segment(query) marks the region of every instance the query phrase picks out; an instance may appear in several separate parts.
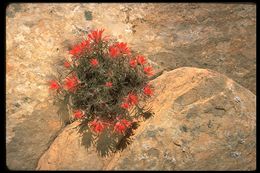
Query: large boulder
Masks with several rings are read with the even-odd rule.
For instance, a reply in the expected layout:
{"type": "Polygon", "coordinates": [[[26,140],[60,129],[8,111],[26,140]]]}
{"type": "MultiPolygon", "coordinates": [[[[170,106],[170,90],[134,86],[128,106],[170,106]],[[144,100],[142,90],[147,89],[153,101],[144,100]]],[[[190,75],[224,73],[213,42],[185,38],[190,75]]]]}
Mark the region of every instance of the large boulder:
{"type": "Polygon", "coordinates": [[[62,67],[59,62],[60,59],[65,57],[67,49],[66,45],[61,45],[61,36],[52,28],[64,28],[62,23],[67,22],[53,22],[58,20],[51,17],[44,17],[49,11],[36,13],[31,11],[36,10],[31,3],[29,7],[25,4],[13,4],[7,6],[6,27],[6,103],[6,165],[11,170],[34,170],[40,157],[56,137],[62,127],[62,124],[58,115],[58,107],[52,104],[53,98],[49,96],[48,81],[56,75],[57,66],[62,67]],[[52,23],[48,21],[53,20],[52,23]]]}
{"type": "Polygon", "coordinates": [[[152,82],[157,90],[151,105],[156,116],[148,122],[141,128],[137,130],[133,144],[127,149],[112,160],[106,169],[140,169],[163,170],[251,170],[256,168],[256,142],[256,120],[256,97],[252,93],[226,77],[213,71],[193,68],[181,68],[164,74],[152,82]]]}
{"type": "Polygon", "coordinates": [[[81,136],[76,129],[79,124],[78,122],[73,122],[72,124],[68,125],[58,137],[54,141],[50,147],[43,155],[40,159],[38,165],[36,169],[39,170],[100,170],[111,160],[111,156],[106,157],[102,157],[98,154],[92,145],[88,150],[82,143],[81,136]]]}
{"type": "Polygon", "coordinates": [[[45,102],[46,103],[41,103],[35,106],[31,114],[27,114],[26,108],[25,110],[21,110],[13,114],[7,114],[7,131],[6,135],[7,139],[6,144],[6,161],[7,167],[11,170],[34,170],[41,155],[46,151],[58,134],[62,127],[62,123],[59,118],[57,113],[58,109],[56,106],[53,106],[45,102]]]}
{"type": "Polygon", "coordinates": [[[254,94],[228,78],[211,70],[192,68],[180,68],[163,74],[151,82],[156,88],[154,96],[150,100],[149,105],[153,107],[154,117],[142,123],[133,136],[133,141],[126,149],[119,153],[113,154],[105,158],[100,157],[93,148],[88,150],[80,144],[81,138],[73,127],[77,126],[76,122],[66,127],[64,131],[58,136],[48,150],[43,155],[39,161],[37,169],[42,170],[60,170],[64,169],[79,170],[85,169],[106,170],[252,170],[256,169],[256,98],[254,94]]]}

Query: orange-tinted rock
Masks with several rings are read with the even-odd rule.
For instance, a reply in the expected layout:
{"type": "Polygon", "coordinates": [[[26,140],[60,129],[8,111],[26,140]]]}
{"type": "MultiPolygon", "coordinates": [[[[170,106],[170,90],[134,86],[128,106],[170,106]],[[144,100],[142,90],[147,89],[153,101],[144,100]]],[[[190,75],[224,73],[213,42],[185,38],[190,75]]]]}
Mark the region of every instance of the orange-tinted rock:
{"type": "MultiPolygon", "coordinates": [[[[52,99],[49,95],[47,81],[55,77],[57,68],[63,68],[63,60],[69,56],[68,51],[77,41],[82,39],[82,34],[90,29],[105,28],[105,34],[111,35],[111,38],[118,37],[119,41],[127,42],[133,51],[137,51],[154,61],[155,73],[163,69],[170,70],[185,66],[189,66],[212,69],[226,75],[254,93],[256,89],[256,4],[186,4],[168,4],[142,4],[138,3],[122,4],[91,3],[85,4],[43,4],[11,3],[6,10],[6,126],[7,166],[11,169],[35,169],[38,159],[50,144],[60,128],[54,128],[59,118],[51,105],[35,109],[37,105],[48,104],[52,99]],[[29,138],[36,135],[35,139],[29,138]]],[[[187,94],[182,102],[187,104],[196,100],[197,95],[187,94]]],[[[222,116],[226,111],[219,109],[211,109],[207,103],[208,111],[214,113],[218,116],[222,116]]],[[[186,117],[191,117],[195,114],[191,111],[186,117]]],[[[240,153],[232,153],[233,157],[240,153]]],[[[185,126],[181,129],[186,130],[185,126]]]]}
{"type": "Polygon", "coordinates": [[[41,158],[38,164],[38,169],[46,170],[51,169],[60,170],[64,169],[85,170],[91,169],[100,170],[254,170],[256,166],[256,96],[249,91],[223,75],[210,70],[194,68],[181,68],[165,73],[151,82],[156,88],[154,97],[150,101],[149,105],[153,107],[154,117],[141,124],[133,137],[133,143],[120,153],[117,153],[106,158],[100,158],[94,150],[87,151],[84,147],[79,144],[80,139],[77,134],[72,128],[75,124],[69,125],[55,140],[47,152],[41,158]]]}
{"type": "Polygon", "coordinates": [[[54,141],[51,145],[49,149],[43,154],[38,163],[37,170],[101,170],[111,157],[103,158],[98,154],[93,146],[87,150],[81,142],[81,135],[75,130],[79,123],[75,122],[66,127],[63,131],[54,141]]]}
{"type": "Polygon", "coordinates": [[[256,99],[255,95],[238,84],[224,76],[215,72],[208,70],[193,68],[180,68],[166,73],[154,80],[152,82],[157,90],[151,104],[155,113],[154,118],[145,123],[141,129],[137,129],[133,144],[113,160],[105,169],[128,170],[198,170],[256,170],[256,99]]]}
{"type": "Polygon", "coordinates": [[[38,104],[40,105],[35,106],[34,111],[30,115],[26,115],[27,110],[21,110],[16,113],[12,114],[12,121],[16,122],[8,122],[11,120],[7,120],[7,130],[6,161],[7,167],[11,170],[34,170],[37,164],[39,158],[41,157],[42,153],[46,151],[59,132],[62,127],[61,122],[57,113],[57,107],[50,105],[38,104]]]}

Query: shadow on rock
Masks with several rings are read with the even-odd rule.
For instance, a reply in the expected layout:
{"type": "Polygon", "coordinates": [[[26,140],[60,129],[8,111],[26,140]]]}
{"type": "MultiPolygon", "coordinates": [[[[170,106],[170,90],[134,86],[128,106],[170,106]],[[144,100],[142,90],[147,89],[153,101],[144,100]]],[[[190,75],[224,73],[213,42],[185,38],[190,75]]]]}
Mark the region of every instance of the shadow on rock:
{"type": "MultiPolygon", "coordinates": [[[[131,126],[125,131],[124,135],[111,132],[111,130],[109,129],[105,129],[101,134],[97,134],[93,133],[89,127],[90,126],[86,126],[88,120],[84,120],[86,121],[82,123],[78,126],[78,131],[82,136],[81,144],[87,149],[91,147],[92,145],[96,145],[96,150],[98,154],[102,157],[106,157],[113,153],[117,152],[122,151],[127,148],[127,146],[131,144],[133,140],[131,138],[134,134],[134,130],[135,130],[139,127],[139,123],[137,122],[133,122],[131,126]]],[[[145,112],[143,116],[144,119],[146,120],[154,115],[153,114],[149,109],[149,111],[145,112]]]]}

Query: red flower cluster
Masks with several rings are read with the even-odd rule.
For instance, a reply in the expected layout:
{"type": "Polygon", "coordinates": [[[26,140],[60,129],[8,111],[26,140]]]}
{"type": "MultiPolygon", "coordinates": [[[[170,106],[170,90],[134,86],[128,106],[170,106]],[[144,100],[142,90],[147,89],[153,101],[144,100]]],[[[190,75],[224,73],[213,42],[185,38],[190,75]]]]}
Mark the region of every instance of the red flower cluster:
{"type": "Polygon", "coordinates": [[[116,43],[109,47],[109,53],[112,58],[115,58],[121,54],[125,54],[130,55],[130,50],[127,46],[127,43],[119,42],[121,43],[116,43]]]}
{"type": "Polygon", "coordinates": [[[79,44],[75,45],[69,52],[71,54],[75,57],[78,58],[77,54],[78,55],[81,54],[86,48],[89,49],[90,49],[90,42],[89,40],[85,40],[83,41],[79,44]]]}
{"type": "Polygon", "coordinates": [[[137,95],[136,95],[132,93],[131,93],[129,94],[128,95],[128,100],[131,106],[132,105],[136,105],[138,103],[138,99],[137,95]]]}
{"type": "Polygon", "coordinates": [[[114,127],[114,131],[118,132],[119,133],[124,133],[126,129],[130,127],[131,125],[131,123],[125,119],[122,119],[122,120],[116,123],[114,127]]]}
{"type": "Polygon", "coordinates": [[[93,67],[97,67],[99,63],[99,61],[98,60],[94,58],[95,59],[91,59],[90,62],[91,66],[93,67]]]}
{"type": "Polygon", "coordinates": [[[147,62],[144,56],[138,55],[136,58],[138,63],[141,65],[143,65],[147,62]]]}
{"type": "Polygon", "coordinates": [[[76,110],[74,113],[74,117],[76,118],[80,118],[79,119],[83,117],[84,115],[84,113],[80,110],[76,110]]]}
{"type": "Polygon", "coordinates": [[[129,63],[132,68],[135,68],[137,64],[137,63],[136,59],[131,59],[129,63]]]}
{"type": "Polygon", "coordinates": [[[144,94],[151,96],[153,93],[152,88],[151,90],[150,85],[146,85],[143,90],[144,92],[144,94]]]}
{"type": "MultiPolygon", "coordinates": [[[[76,88],[76,87],[80,81],[79,80],[75,75],[72,76],[65,79],[63,88],[71,92],[75,92],[76,88]]],[[[53,90],[57,90],[62,87],[58,84],[58,82],[54,80],[51,80],[50,82],[49,89],[53,90]]]]}
{"type": "Polygon", "coordinates": [[[126,119],[122,119],[121,121],[127,128],[131,126],[131,122],[127,121],[126,119]]]}
{"type": "Polygon", "coordinates": [[[90,125],[90,126],[95,133],[99,133],[103,131],[105,127],[105,125],[100,121],[96,119],[88,124],[90,125]]]}
{"type": "MultiPolygon", "coordinates": [[[[147,61],[145,57],[141,55],[139,55],[129,61],[129,63],[130,67],[135,68],[137,65],[137,63],[143,66],[143,65],[147,63],[147,61]]],[[[152,76],[153,74],[153,68],[150,66],[146,66],[148,67],[143,67],[143,70],[147,76],[152,76]]]]}
{"type": "Polygon", "coordinates": [[[96,30],[92,31],[89,35],[88,33],[88,38],[96,43],[99,43],[100,42],[102,38],[102,34],[104,31],[104,29],[100,29],[102,30],[96,30]]]}
{"type": "Polygon", "coordinates": [[[116,43],[115,46],[116,47],[119,49],[120,53],[125,54],[130,54],[130,49],[128,48],[127,43],[119,42],[121,43],[116,43]]]}
{"type": "Polygon", "coordinates": [[[136,105],[138,103],[138,99],[137,95],[133,94],[134,93],[129,93],[127,97],[128,98],[123,99],[126,100],[121,104],[121,108],[127,109],[131,107],[130,106],[136,105]]]}
{"type": "Polygon", "coordinates": [[[129,65],[133,68],[134,68],[138,65],[137,64],[143,65],[147,63],[147,61],[145,57],[140,55],[139,55],[134,58],[130,60],[129,65]]]}
{"type": "Polygon", "coordinates": [[[143,85],[150,79],[145,76],[153,75],[153,68],[148,64],[148,59],[142,55],[131,56],[131,52],[127,44],[123,42],[110,43],[107,36],[103,37],[104,28],[100,30],[95,30],[88,34],[86,39],[80,43],[75,45],[69,52],[73,56],[72,61],[69,59],[65,60],[63,65],[71,70],[63,82],[61,79],[59,82],[55,80],[50,81],[49,89],[58,91],[61,96],[73,96],[69,103],[76,104],[77,109],[73,111],[72,115],[75,119],[79,119],[83,123],[88,122],[88,125],[95,134],[99,134],[107,128],[114,132],[124,134],[127,129],[131,127],[132,123],[136,123],[139,115],[144,113],[146,110],[138,105],[140,98],[153,95],[153,90],[149,84],[143,85]],[[122,88],[122,82],[125,86],[126,79],[127,77],[136,79],[137,83],[131,80],[128,83],[131,88],[131,92],[127,93],[125,92],[130,88],[122,88]],[[130,108],[137,112],[132,115],[127,112],[130,108]],[[118,104],[119,98],[122,102],[118,104]],[[94,75],[96,80],[92,80],[94,75]],[[96,95],[98,90],[100,95],[96,95]],[[91,94],[91,92],[95,92],[95,94],[91,94]],[[86,100],[82,100],[82,98],[86,98],[86,100]],[[81,81],[77,78],[80,77],[81,81]],[[122,59],[118,57],[124,57],[122,59]]]}
{"type": "Polygon", "coordinates": [[[118,56],[120,52],[119,51],[116,47],[111,47],[113,46],[109,47],[109,53],[112,58],[114,58],[118,56]]]}
{"type": "Polygon", "coordinates": [[[49,89],[56,90],[60,88],[60,86],[57,81],[53,80],[51,80],[50,83],[49,89]]]}
{"type": "Polygon", "coordinates": [[[65,67],[68,68],[72,65],[67,61],[65,61],[64,64],[65,67]]]}
{"type": "Polygon", "coordinates": [[[146,66],[148,67],[144,67],[143,69],[145,73],[149,76],[152,76],[153,74],[153,70],[151,66],[146,66]]]}
{"type": "Polygon", "coordinates": [[[130,106],[127,102],[123,102],[121,105],[122,108],[126,109],[130,108],[130,106]]]}
{"type": "Polygon", "coordinates": [[[112,87],[112,82],[106,82],[105,85],[107,87],[112,87]]]}
{"type": "Polygon", "coordinates": [[[78,86],[79,80],[74,74],[73,76],[66,78],[65,81],[64,88],[69,91],[71,92],[75,92],[76,88],[77,84],[78,86]]]}

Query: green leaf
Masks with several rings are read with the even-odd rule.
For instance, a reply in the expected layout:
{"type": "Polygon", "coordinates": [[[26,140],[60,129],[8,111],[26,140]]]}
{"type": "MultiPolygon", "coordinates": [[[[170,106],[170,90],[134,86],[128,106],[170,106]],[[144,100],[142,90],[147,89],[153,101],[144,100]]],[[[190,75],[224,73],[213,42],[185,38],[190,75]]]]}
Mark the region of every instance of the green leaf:
{"type": "Polygon", "coordinates": [[[112,152],[116,151],[115,150],[116,144],[116,140],[117,140],[114,135],[113,137],[110,132],[107,129],[103,132],[102,132],[98,138],[97,143],[97,148],[96,148],[98,152],[102,157],[107,156],[112,152]]]}

